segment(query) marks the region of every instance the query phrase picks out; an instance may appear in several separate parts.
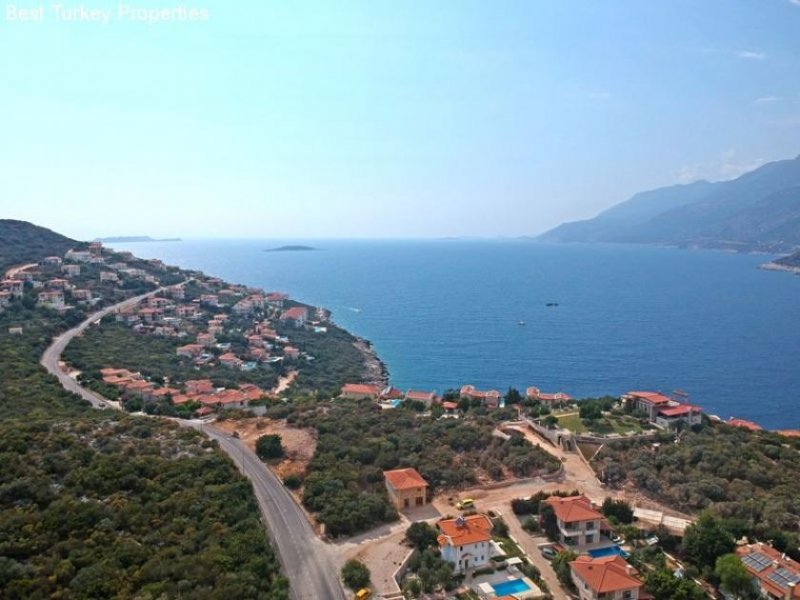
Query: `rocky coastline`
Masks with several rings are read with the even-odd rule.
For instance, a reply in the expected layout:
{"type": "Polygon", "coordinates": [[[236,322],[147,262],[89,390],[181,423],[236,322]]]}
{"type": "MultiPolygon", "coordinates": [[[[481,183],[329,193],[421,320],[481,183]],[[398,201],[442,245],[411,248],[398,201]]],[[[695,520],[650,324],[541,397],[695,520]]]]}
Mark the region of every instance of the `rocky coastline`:
{"type": "Polygon", "coordinates": [[[384,362],[379,358],[372,344],[369,340],[354,335],[356,340],[354,344],[361,353],[364,359],[364,382],[366,383],[379,385],[383,387],[387,386],[389,381],[389,373],[388,368],[384,362]]]}

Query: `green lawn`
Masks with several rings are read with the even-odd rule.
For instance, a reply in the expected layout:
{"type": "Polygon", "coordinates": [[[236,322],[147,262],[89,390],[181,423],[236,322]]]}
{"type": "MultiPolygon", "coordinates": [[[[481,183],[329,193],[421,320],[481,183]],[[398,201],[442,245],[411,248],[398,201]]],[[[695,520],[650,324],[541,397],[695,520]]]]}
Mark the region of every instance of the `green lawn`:
{"type": "Polygon", "coordinates": [[[573,413],[557,417],[561,427],[569,430],[575,433],[584,433],[588,432],[605,435],[613,433],[625,435],[632,431],[639,434],[642,430],[641,425],[636,418],[626,415],[607,415],[594,423],[589,427],[582,421],[577,413],[573,413]]]}
{"type": "Polygon", "coordinates": [[[558,417],[559,424],[562,428],[567,429],[575,433],[583,433],[588,431],[580,418],[578,413],[576,412],[568,415],[558,417]]]}

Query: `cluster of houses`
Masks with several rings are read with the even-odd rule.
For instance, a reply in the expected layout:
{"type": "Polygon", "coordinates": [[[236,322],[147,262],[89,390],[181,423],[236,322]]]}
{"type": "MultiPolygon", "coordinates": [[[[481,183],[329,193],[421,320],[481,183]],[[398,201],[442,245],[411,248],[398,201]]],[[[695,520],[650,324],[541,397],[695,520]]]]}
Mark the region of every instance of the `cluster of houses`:
{"type": "Polygon", "coordinates": [[[644,414],[651,423],[665,429],[674,429],[681,424],[689,426],[701,424],[703,412],[701,408],[669,397],[659,392],[637,391],[632,391],[622,396],[621,401],[624,408],[629,411],[644,414]]]}
{"type": "MultiPolygon", "coordinates": [[[[131,326],[136,332],[190,341],[176,348],[176,355],[189,359],[197,366],[215,363],[230,369],[248,371],[257,368],[259,364],[270,364],[285,361],[298,361],[302,355],[299,349],[291,345],[288,338],[277,333],[273,326],[277,322],[300,328],[310,324],[320,325],[319,319],[312,322],[309,307],[295,306],[284,309],[284,303],[290,298],[285,294],[260,290],[238,285],[227,285],[220,279],[210,278],[195,282],[202,292],[196,297],[189,299],[182,285],[171,286],[158,295],[148,297],[136,306],[117,312],[116,320],[131,326]],[[242,318],[249,321],[243,332],[248,346],[244,351],[234,352],[231,343],[221,340],[233,333],[233,329],[241,331],[242,318]],[[235,318],[235,327],[230,326],[235,318]]],[[[327,318],[327,314],[317,311],[313,316],[327,318]]],[[[315,327],[316,331],[326,328],[315,327]]]]}
{"type": "MultiPolygon", "coordinates": [[[[69,302],[82,306],[93,306],[102,300],[91,281],[86,281],[86,265],[101,265],[108,270],[101,270],[95,282],[104,283],[119,283],[126,278],[137,278],[150,283],[158,284],[158,278],[143,269],[131,269],[126,261],[133,260],[133,256],[126,252],[117,254],[119,261],[109,265],[103,255],[103,247],[100,242],[89,243],[87,250],[68,250],[63,257],[49,256],[40,261],[36,268],[20,269],[0,283],[0,312],[9,306],[13,299],[23,297],[24,287],[27,281],[36,293],[38,306],[61,311],[67,310],[70,306],[69,302]],[[82,276],[81,284],[74,282],[82,276]]],[[[149,266],[161,269],[166,268],[160,260],[147,261],[149,266]]],[[[96,273],[96,268],[89,272],[96,273]]]]}
{"type": "Polygon", "coordinates": [[[180,387],[158,386],[146,380],[138,373],[134,373],[126,369],[104,368],[101,372],[103,382],[121,390],[123,402],[135,398],[139,398],[147,402],[156,402],[170,398],[173,404],[178,406],[192,403],[198,406],[194,412],[198,416],[204,416],[220,410],[246,408],[250,402],[269,396],[269,393],[252,384],[240,384],[237,389],[216,388],[210,379],[188,380],[180,387]]]}

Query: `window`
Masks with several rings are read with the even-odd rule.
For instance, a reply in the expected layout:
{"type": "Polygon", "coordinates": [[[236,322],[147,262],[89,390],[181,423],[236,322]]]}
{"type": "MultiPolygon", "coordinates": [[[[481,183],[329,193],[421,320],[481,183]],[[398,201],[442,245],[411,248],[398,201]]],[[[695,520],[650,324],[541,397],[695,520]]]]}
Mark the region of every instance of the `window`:
{"type": "Polygon", "coordinates": [[[586,523],[586,530],[593,530],[595,527],[595,522],[591,521],[590,521],[586,523]]]}
{"type": "Polygon", "coordinates": [[[585,543],[590,544],[594,542],[594,538],[593,534],[587,534],[585,538],[585,543]]]}
{"type": "Polygon", "coordinates": [[[632,592],[631,590],[627,590],[623,592],[623,599],[628,600],[632,598],[632,592]]]}

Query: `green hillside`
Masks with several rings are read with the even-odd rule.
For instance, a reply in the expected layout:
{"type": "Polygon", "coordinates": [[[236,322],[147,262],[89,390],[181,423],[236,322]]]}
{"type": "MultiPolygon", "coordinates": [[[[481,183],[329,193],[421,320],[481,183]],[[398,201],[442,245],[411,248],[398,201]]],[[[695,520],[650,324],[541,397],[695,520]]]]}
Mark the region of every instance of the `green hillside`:
{"type": "Polygon", "coordinates": [[[0,219],[0,268],[3,272],[10,267],[19,264],[38,261],[47,256],[55,255],[62,256],[68,249],[79,247],[81,243],[47,229],[23,221],[4,219],[0,219]]]}

